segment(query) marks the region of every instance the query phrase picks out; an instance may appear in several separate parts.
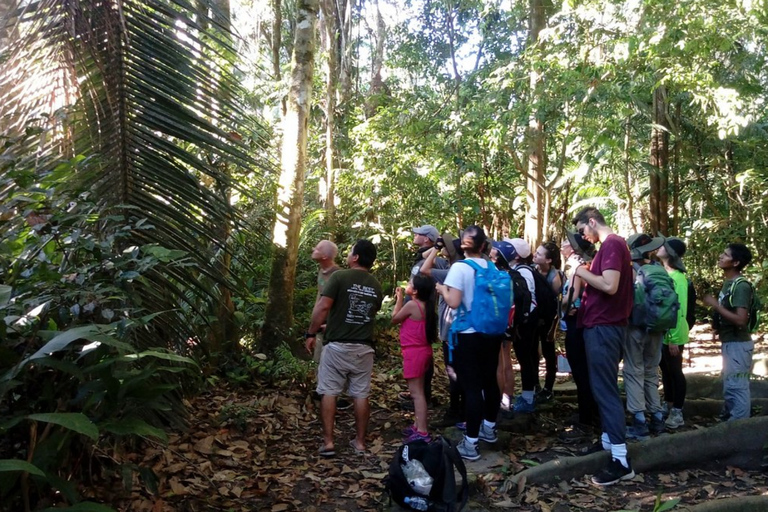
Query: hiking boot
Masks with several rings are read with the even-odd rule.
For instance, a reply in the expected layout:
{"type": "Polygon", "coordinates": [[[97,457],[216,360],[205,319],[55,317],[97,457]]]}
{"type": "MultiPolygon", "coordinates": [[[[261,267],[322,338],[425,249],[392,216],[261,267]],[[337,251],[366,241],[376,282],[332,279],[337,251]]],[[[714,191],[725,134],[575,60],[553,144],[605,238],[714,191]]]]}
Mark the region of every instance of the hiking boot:
{"type": "Polygon", "coordinates": [[[455,424],[455,426],[456,428],[461,431],[466,431],[467,425],[466,427],[466,422],[459,422],[455,424]]]}
{"type": "Polygon", "coordinates": [[[629,480],[634,478],[635,474],[631,467],[629,459],[628,457],[627,460],[629,467],[624,467],[618,459],[612,458],[609,464],[592,477],[592,482],[597,485],[604,486],[608,486],[616,483],[622,480],[629,480]]]}
{"type": "Polygon", "coordinates": [[[336,406],[337,410],[345,410],[350,409],[353,405],[351,401],[343,398],[339,398],[338,397],[336,406]]]}
{"type": "Polygon", "coordinates": [[[659,434],[665,432],[665,423],[663,419],[652,416],[650,422],[649,431],[654,434],[659,434]]]}
{"type": "Polygon", "coordinates": [[[642,440],[647,438],[650,434],[648,425],[646,421],[641,422],[634,418],[633,425],[626,428],[626,438],[629,439],[642,440]]]}
{"type": "Polygon", "coordinates": [[[412,434],[405,438],[405,442],[408,443],[416,441],[424,441],[428,443],[431,441],[431,437],[429,433],[420,432],[415,430],[412,434]]]}
{"type": "Polygon", "coordinates": [[[532,413],[535,411],[535,407],[533,403],[528,403],[520,394],[516,399],[513,409],[513,413],[519,414],[523,413],[524,414],[532,413]]]}
{"type": "Polygon", "coordinates": [[[409,425],[409,426],[402,430],[402,435],[406,437],[408,437],[409,436],[418,431],[417,430],[414,424],[409,425]]]}
{"type": "Polygon", "coordinates": [[[549,402],[553,399],[554,395],[552,391],[544,387],[536,396],[534,401],[536,404],[540,404],[549,402]]]}
{"type": "Polygon", "coordinates": [[[666,428],[675,429],[684,426],[684,421],[683,414],[681,409],[673,408],[670,412],[669,416],[665,423],[666,428]]]}
{"type": "Polygon", "coordinates": [[[491,444],[496,443],[498,439],[495,427],[487,427],[483,422],[480,427],[479,432],[478,438],[481,440],[491,444]]]}
{"type": "Polygon", "coordinates": [[[467,440],[466,436],[464,436],[461,442],[456,447],[458,452],[462,458],[467,460],[474,461],[478,460],[480,456],[478,449],[477,443],[472,443],[467,440]]]}

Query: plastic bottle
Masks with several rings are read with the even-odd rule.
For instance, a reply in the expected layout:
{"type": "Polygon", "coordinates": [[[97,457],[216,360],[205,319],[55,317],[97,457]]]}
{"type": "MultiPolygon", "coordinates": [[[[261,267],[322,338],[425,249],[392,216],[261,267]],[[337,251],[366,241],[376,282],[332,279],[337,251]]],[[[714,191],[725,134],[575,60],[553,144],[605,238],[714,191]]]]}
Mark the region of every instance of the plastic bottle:
{"type": "Polygon", "coordinates": [[[418,460],[414,459],[410,459],[406,464],[402,466],[403,473],[411,488],[418,493],[424,495],[428,495],[431,491],[433,479],[426,470],[422,463],[418,460]]]}
{"type": "Polygon", "coordinates": [[[429,507],[429,502],[426,498],[420,497],[405,497],[404,501],[406,505],[415,510],[427,511],[429,507]]]}

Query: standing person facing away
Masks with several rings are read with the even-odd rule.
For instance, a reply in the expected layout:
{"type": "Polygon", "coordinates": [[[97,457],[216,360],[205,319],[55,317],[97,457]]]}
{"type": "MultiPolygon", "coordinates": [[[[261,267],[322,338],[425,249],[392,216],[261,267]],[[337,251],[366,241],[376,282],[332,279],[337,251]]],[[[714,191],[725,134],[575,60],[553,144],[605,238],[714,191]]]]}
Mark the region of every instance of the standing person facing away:
{"type": "Polygon", "coordinates": [[[684,426],[683,409],[687,388],[687,384],[683,369],[683,348],[688,341],[689,329],[687,321],[688,297],[688,281],[685,274],[686,269],[681,259],[687,250],[684,242],[677,238],[667,238],[656,254],[674,282],[674,287],[680,302],[676,327],[669,330],[664,336],[662,348],[661,370],[665,397],[669,413],[665,423],[666,428],[675,429],[684,426]]]}
{"type": "Polygon", "coordinates": [[[332,274],[325,286],[320,300],[314,308],[309,329],[305,336],[307,352],[312,353],[320,327],[326,322],[325,336],[327,343],[323,350],[319,366],[317,393],[321,395],[321,418],[323,434],[323,443],[319,451],[319,456],[330,457],[336,455],[333,435],[337,398],[348,385],[348,393],[354,402],[355,436],[349,443],[355,452],[365,451],[365,438],[370,412],[369,400],[370,386],[374,355],[373,343],[374,319],[381,306],[383,296],[380,283],[369,273],[377,254],[375,246],[369,240],[361,239],[354,244],[347,258],[348,270],[341,270],[332,274]]]}
{"type": "MultiPolygon", "coordinates": [[[[470,327],[457,333],[457,344],[451,356],[458,382],[465,394],[466,434],[462,441],[456,446],[461,457],[468,460],[479,460],[478,439],[492,444],[497,441],[496,424],[500,401],[500,392],[496,379],[496,373],[502,336],[490,336],[477,332],[474,328],[470,327]]],[[[437,285],[437,290],[443,297],[447,305],[455,311],[463,306],[467,313],[472,310],[475,280],[475,271],[470,265],[462,262],[457,262],[451,266],[444,285],[437,285]]],[[[485,233],[479,226],[474,225],[464,229],[461,245],[466,259],[470,259],[483,269],[493,264],[481,256],[487,240],[485,233]]]]}
{"type": "Polygon", "coordinates": [[[579,234],[590,243],[602,242],[589,270],[584,266],[577,267],[574,276],[582,279],[586,284],[577,321],[578,326],[583,326],[591,388],[599,410],[603,432],[601,438],[603,449],[611,451],[611,460],[606,467],[593,476],[592,483],[605,486],[633,478],[634,474],[628,457],[625,436],[624,408],[617,385],[619,363],[622,356],[622,349],[633,299],[632,273],[629,250],[624,239],[617,235],[606,224],[602,213],[594,207],[585,207],[577,213],[573,222],[579,234]]]}
{"type": "Polygon", "coordinates": [[[435,279],[423,274],[418,274],[411,278],[405,290],[396,287],[396,302],[393,312],[392,323],[400,325],[400,340],[403,359],[403,376],[406,380],[414,404],[415,418],[414,424],[406,430],[407,442],[419,440],[431,441],[428,431],[427,403],[424,391],[424,379],[428,368],[433,366],[433,354],[431,345],[437,339],[437,316],[435,310],[427,308],[435,292],[435,279]],[[412,298],[405,305],[403,299],[404,293],[412,298]]]}
{"type": "Polygon", "coordinates": [[[718,266],[723,272],[725,278],[718,300],[707,294],[702,301],[713,309],[715,314],[713,325],[722,343],[722,371],[724,404],[723,417],[729,421],[750,417],[751,403],[749,380],[752,370],[752,358],[754,350],[754,342],[749,331],[749,311],[753,298],[754,291],[751,284],[742,276],[742,271],[752,260],[751,251],[743,244],[733,243],[728,245],[718,258],[718,266]]]}

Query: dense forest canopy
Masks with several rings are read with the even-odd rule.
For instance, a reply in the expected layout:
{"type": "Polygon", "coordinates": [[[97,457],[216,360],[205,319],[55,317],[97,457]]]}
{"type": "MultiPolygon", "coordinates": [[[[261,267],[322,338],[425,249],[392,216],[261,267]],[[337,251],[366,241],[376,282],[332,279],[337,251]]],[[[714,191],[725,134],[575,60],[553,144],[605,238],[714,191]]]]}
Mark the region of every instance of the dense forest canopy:
{"type": "Polygon", "coordinates": [[[380,251],[374,271],[388,293],[407,274],[413,254],[411,227],[429,223],[453,235],[468,224],[481,224],[493,238],[522,235],[533,244],[562,238],[575,211],[586,204],[600,207],[622,236],[641,231],[679,236],[687,241],[689,274],[699,291],[717,287],[716,255],[732,240],[749,244],[756,257],[746,273],[765,297],[768,191],[768,6],[764,0],[601,1],[395,0],[1,0],[0,5],[0,224],[0,367],[0,412],[6,437],[34,447],[20,456],[0,442],[2,493],[21,485],[29,507],[28,475],[48,474],[47,485],[63,488],[69,503],[79,499],[57,474],[56,450],[81,449],[81,436],[164,436],[161,426],[182,420],[182,392],[204,385],[251,353],[284,354],[297,350],[316,294],[316,267],[308,255],[316,242],[327,237],[344,249],[360,238],[372,239],[380,251]]]}

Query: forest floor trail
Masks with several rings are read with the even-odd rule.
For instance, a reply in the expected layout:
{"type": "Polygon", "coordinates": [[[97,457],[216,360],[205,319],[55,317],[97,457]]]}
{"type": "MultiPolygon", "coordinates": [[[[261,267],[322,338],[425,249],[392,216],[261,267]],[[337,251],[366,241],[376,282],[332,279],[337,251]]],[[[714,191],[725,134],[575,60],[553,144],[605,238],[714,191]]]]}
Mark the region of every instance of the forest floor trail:
{"type": "MultiPolygon", "coordinates": [[[[382,484],[390,462],[402,440],[401,430],[409,424],[410,414],[398,394],[406,388],[399,372],[398,355],[393,353],[379,358],[374,372],[368,446],[365,455],[356,455],[347,443],[354,433],[352,409],[338,411],[336,430],[336,456],[328,460],[318,456],[320,437],[318,406],[307,387],[284,382],[277,387],[257,386],[236,390],[222,385],[189,401],[190,429],[172,434],[168,445],[146,444],[135,451],[113,456],[117,461],[151,468],[158,479],[154,483],[138,478],[134,472],[131,490],[126,490],[124,479],[107,475],[84,493],[121,510],[161,512],[166,511],[346,511],[391,509],[382,484]]],[[[557,435],[576,409],[569,391],[571,380],[565,375],[558,378],[555,401],[540,407],[528,433],[500,432],[500,442],[493,447],[481,443],[482,460],[467,464],[471,479],[470,510],[505,510],[564,512],[585,509],[603,511],[653,511],[658,496],[662,503],[679,497],[680,507],[726,497],[768,494],[768,472],[723,466],[715,461],[702,467],[639,474],[632,480],[604,489],[590,485],[588,476],[555,485],[513,485],[509,477],[532,465],[543,463],[556,457],[575,455],[598,438],[584,439],[581,443],[564,444],[557,435]]],[[[691,344],[690,369],[706,370],[717,358],[718,346],[706,340],[691,344]]],[[[441,361],[436,361],[435,394],[441,404],[447,403],[441,361]]],[[[703,428],[716,422],[713,418],[687,417],[685,430],[703,428]]],[[[456,441],[461,433],[453,427],[432,430],[456,441]]],[[[444,406],[431,410],[433,423],[441,418],[444,406]]],[[[765,346],[757,359],[765,363],[765,346]]]]}

